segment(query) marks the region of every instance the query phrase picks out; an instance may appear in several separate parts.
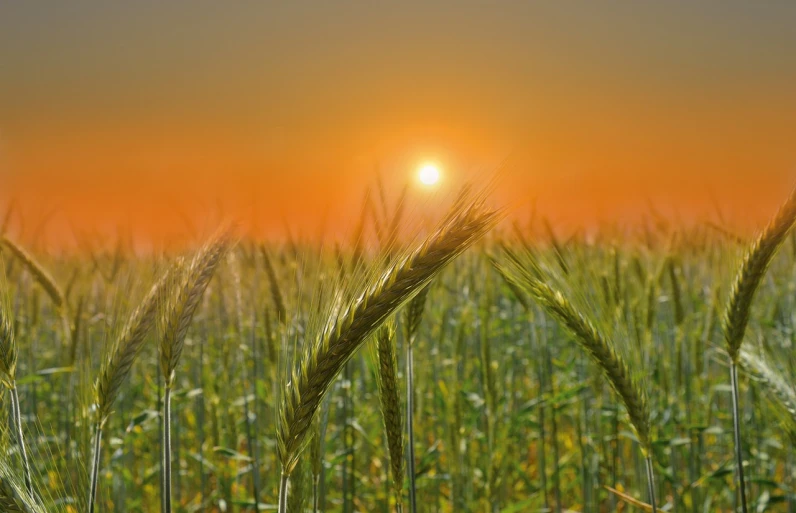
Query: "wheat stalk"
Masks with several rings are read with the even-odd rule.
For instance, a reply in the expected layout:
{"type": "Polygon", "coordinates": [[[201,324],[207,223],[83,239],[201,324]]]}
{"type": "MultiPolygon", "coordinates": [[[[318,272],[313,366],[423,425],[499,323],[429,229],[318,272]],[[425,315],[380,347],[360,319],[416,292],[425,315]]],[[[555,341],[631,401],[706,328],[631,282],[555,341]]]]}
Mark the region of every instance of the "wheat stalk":
{"type": "Polygon", "coordinates": [[[160,298],[160,319],[162,331],[159,347],[161,371],[165,382],[164,399],[162,452],[164,496],[163,501],[164,513],[172,513],[171,478],[171,396],[175,371],[183,351],[185,338],[189,327],[206,289],[219,263],[233,242],[231,228],[224,228],[207,244],[197,253],[187,267],[178,266],[170,280],[176,288],[166,287],[160,298]]]}
{"type": "Polygon", "coordinates": [[[94,444],[89,496],[89,513],[93,512],[95,506],[103,429],[119,392],[144,344],[147,335],[155,323],[158,301],[164,294],[164,287],[170,283],[168,270],[162,279],[154,285],[137,308],[133,311],[120,334],[115,340],[102,362],[98,377],[94,384],[94,389],[97,418],[95,422],[94,444]]]}
{"type": "Polygon", "coordinates": [[[7,237],[2,237],[0,244],[8,249],[23,265],[45,291],[53,304],[60,318],[61,328],[64,344],[70,339],[71,329],[68,312],[69,308],[65,295],[50,273],[23,248],[7,237]]]}
{"type": "Polygon", "coordinates": [[[541,307],[572,333],[577,341],[600,367],[613,389],[623,402],[640,443],[646,453],[651,449],[650,428],[650,410],[646,394],[633,377],[627,362],[617,351],[614,345],[596,329],[592,323],[567,300],[560,291],[555,290],[545,283],[532,281],[521,283],[541,307]]]}
{"type": "Polygon", "coordinates": [[[745,331],[750,318],[752,301],[762,279],[773,257],[796,220],[796,188],[748,250],[741,264],[732,286],[729,300],[725,312],[723,325],[726,350],[730,357],[730,371],[733,406],[733,427],[735,444],[737,480],[741,498],[742,513],[748,512],[744,479],[742,446],[740,430],[738,380],[737,373],[739,354],[745,331]]]}
{"type": "Polygon", "coordinates": [[[62,291],[48,271],[27,252],[27,251],[7,237],[2,237],[2,245],[9,249],[12,254],[22,262],[24,266],[45,291],[56,308],[65,308],[66,302],[65,296],[62,291]]]}
{"type": "MultiPolygon", "coordinates": [[[[501,274],[510,278],[527,291],[534,300],[573,335],[576,341],[592,358],[599,366],[612,388],[624,405],[647,462],[648,485],[651,502],[655,511],[655,503],[652,467],[652,445],[650,433],[650,409],[646,393],[634,378],[626,361],[617,351],[614,345],[559,291],[540,281],[535,274],[515,264],[514,269],[506,268],[499,264],[501,274]]],[[[509,259],[515,262],[520,261],[512,255],[509,259]]]]}
{"type": "Polygon", "coordinates": [[[155,324],[159,298],[164,294],[165,287],[169,282],[169,271],[155,284],[130,316],[119,335],[111,346],[102,362],[97,380],[94,385],[98,416],[103,423],[111,413],[111,409],[118,394],[144,344],[147,335],[155,324]]]}
{"type": "Polygon", "coordinates": [[[186,334],[201,299],[219,263],[231,244],[231,229],[223,229],[207,244],[195,256],[187,267],[181,265],[170,276],[174,286],[161,289],[166,293],[160,296],[160,319],[162,332],[159,346],[161,369],[168,388],[172,383],[173,375],[182,353],[186,334]],[[170,291],[177,291],[173,295],[170,291]]]}
{"type": "Polygon", "coordinates": [[[310,451],[312,482],[312,509],[313,513],[317,513],[318,509],[319,495],[319,487],[323,464],[322,446],[323,442],[321,437],[320,420],[321,415],[318,415],[313,422],[310,447],[310,451]]]}
{"type": "MultiPolygon", "coordinates": [[[[427,284],[450,262],[485,234],[497,220],[498,213],[488,210],[480,201],[457,212],[416,249],[389,266],[385,272],[370,281],[347,307],[331,315],[317,339],[301,357],[286,386],[279,413],[277,432],[279,456],[283,471],[281,489],[287,490],[287,482],[303,449],[311,423],[323,398],[344,365],[361,345],[386,319],[427,284]]],[[[285,496],[280,494],[280,513],[285,511],[285,496]]]]}
{"type": "Polygon", "coordinates": [[[773,257],[796,220],[796,188],[774,217],[748,250],[741,264],[732,286],[729,300],[724,315],[724,334],[727,352],[734,363],[738,361],[738,355],[750,316],[752,303],[756,291],[773,257]]]}
{"type": "Polygon", "coordinates": [[[380,403],[389,453],[393,487],[398,511],[402,511],[402,495],[404,476],[403,457],[404,441],[401,409],[398,392],[399,388],[397,373],[397,359],[395,349],[396,338],[394,325],[388,324],[380,329],[377,338],[378,373],[377,377],[380,403]]]}
{"type": "Polygon", "coordinates": [[[406,397],[407,449],[409,488],[409,500],[412,513],[417,511],[415,458],[414,425],[414,365],[413,348],[416,335],[419,329],[430,287],[430,283],[424,287],[409,303],[405,309],[406,370],[406,397]]]}

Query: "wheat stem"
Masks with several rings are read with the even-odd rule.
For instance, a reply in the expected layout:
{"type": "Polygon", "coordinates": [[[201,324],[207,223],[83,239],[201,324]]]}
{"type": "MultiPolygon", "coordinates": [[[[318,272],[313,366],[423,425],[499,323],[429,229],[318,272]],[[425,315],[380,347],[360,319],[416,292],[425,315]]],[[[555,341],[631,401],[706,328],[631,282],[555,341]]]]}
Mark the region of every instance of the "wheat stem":
{"type": "Polygon", "coordinates": [[[278,509],[278,513],[287,513],[287,509],[288,491],[290,475],[282,472],[280,480],[278,509]]]}
{"type": "Polygon", "coordinates": [[[737,364],[733,361],[730,366],[732,394],[733,428],[735,448],[736,468],[736,472],[741,501],[741,506],[743,513],[747,513],[747,505],[743,465],[743,456],[740,423],[738,382],[737,369],[737,364]]]}
{"type": "Polygon", "coordinates": [[[407,380],[407,432],[409,496],[412,513],[416,513],[416,487],[415,464],[414,421],[414,368],[413,347],[418,329],[421,323],[427,297],[431,286],[427,285],[410,301],[406,309],[405,324],[407,351],[406,350],[407,380]]]}
{"type": "Polygon", "coordinates": [[[171,513],[172,509],[172,489],[171,485],[172,477],[171,444],[171,395],[172,387],[168,382],[165,387],[164,400],[164,425],[162,447],[162,460],[164,464],[163,472],[164,492],[164,513],[171,513]]]}
{"type": "Polygon", "coordinates": [[[409,500],[412,513],[417,513],[416,493],[415,484],[415,460],[413,420],[414,399],[413,396],[414,368],[413,361],[413,344],[407,343],[406,363],[407,375],[407,412],[406,416],[407,420],[407,444],[408,456],[407,454],[408,465],[407,470],[409,482],[409,500]]]}
{"type": "Polygon", "coordinates": [[[25,484],[29,493],[33,494],[31,475],[28,457],[23,435],[18,390],[14,382],[10,390],[17,440],[19,447],[21,460],[23,465],[25,484]]]}
{"type": "Polygon", "coordinates": [[[653,462],[651,454],[647,454],[645,458],[645,465],[647,478],[648,490],[648,495],[653,513],[657,513],[657,508],[655,494],[655,483],[653,466],[653,462]]]}
{"type": "Polygon", "coordinates": [[[162,495],[164,513],[172,513],[172,497],[171,480],[172,476],[171,447],[171,397],[176,369],[181,357],[187,332],[206,289],[219,263],[231,244],[231,228],[221,229],[218,234],[195,255],[190,264],[182,273],[174,271],[171,282],[176,282],[176,294],[171,294],[170,288],[160,296],[162,334],[159,346],[160,354],[160,364],[165,386],[162,441],[161,445],[163,470],[162,483],[164,487],[162,495]]]}
{"type": "Polygon", "coordinates": [[[102,428],[101,423],[97,422],[96,428],[93,452],[91,478],[89,500],[89,513],[94,513],[98,484],[98,475],[100,463],[100,457],[102,434],[103,429],[102,428]]]}
{"type": "Polygon", "coordinates": [[[741,507],[744,513],[748,511],[743,474],[743,464],[740,428],[740,421],[738,417],[739,405],[737,374],[737,368],[741,346],[751,314],[752,301],[770,263],[796,220],[796,190],[794,190],[772,220],[754,242],[744,258],[732,286],[731,293],[724,316],[724,335],[727,351],[730,357],[730,365],[733,394],[733,424],[738,485],[740,491],[741,507]]]}

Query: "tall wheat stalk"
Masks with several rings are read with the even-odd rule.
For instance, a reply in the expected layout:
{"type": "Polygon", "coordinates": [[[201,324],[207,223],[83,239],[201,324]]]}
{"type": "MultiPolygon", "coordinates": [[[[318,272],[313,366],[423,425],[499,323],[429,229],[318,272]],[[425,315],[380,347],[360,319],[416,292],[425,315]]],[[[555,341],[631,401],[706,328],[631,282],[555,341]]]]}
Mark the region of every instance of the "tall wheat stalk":
{"type": "Polygon", "coordinates": [[[756,292],[772,259],[796,220],[796,190],[794,190],[775,216],[756,239],[745,255],[733,283],[723,320],[725,346],[730,359],[730,373],[732,392],[733,424],[736,464],[736,475],[743,513],[748,513],[743,466],[743,454],[740,425],[738,381],[738,367],[740,351],[746,328],[750,319],[752,303],[756,292]]]}
{"type": "Polygon", "coordinates": [[[230,229],[223,229],[195,255],[190,264],[178,268],[171,274],[170,285],[159,299],[159,319],[162,329],[159,347],[161,372],[164,379],[163,411],[163,437],[161,445],[163,466],[164,506],[165,513],[172,513],[171,434],[171,397],[174,381],[175,371],[183,351],[185,338],[189,327],[203,295],[216,269],[232,242],[230,229]]]}
{"type": "Polygon", "coordinates": [[[536,270],[528,270],[525,266],[519,265],[520,260],[509,252],[510,266],[498,264],[500,272],[526,290],[538,305],[572,334],[575,340],[592,358],[598,364],[609,383],[624,405],[639,442],[646,465],[648,492],[653,512],[657,511],[652,456],[652,443],[650,435],[650,410],[646,392],[632,375],[629,365],[616,349],[615,345],[598,330],[590,320],[581,312],[560,292],[540,280],[536,270]]]}
{"type": "Polygon", "coordinates": [[[96,414],[92,465],[90,478],[89,505],[89,513],[93,513],[95,508],[103,431],[105,425],[112,412],[112,408],[123,384],[129,375],[133,364],[143,348],[147,335],[155,323],[159,300],[165,293],[164,288],[170,283],[168,271],[151,289],[139,305],[132,313],[120,333],[103,358],[98,376],[94,384],[94,398],[96,406],[96,414]]]}
{"type": "Polygon", "coordinates": [[[414,361],[413,352],[415,339],[421,322],[430,286],[427,285],[410,301],[405,311],[405,320],[406,364],[406,371],[407,436],[409,487],[409,493],[410,505],[412,513],[417,513],[416,492],[414,426],[414,361]]]}
{"type": "Polygon", "coordinates": [[[345,364],[368,337],[380,327],[385,320],[423,288],[450,262],[483,236],[496,222],[499,214],[486,208],[482,201],[475,201],[470,206],[457,208],[430,237],[408,254],[394,262],[383,273],[369,280],[344,309],[334,309],[316,339],[301,356],[287,383],[281,403],[277,429],[278,449],[282,470],[278,513],[285,513],[289,480],[307,440],[311,424],[325,395],[345,364]]]}

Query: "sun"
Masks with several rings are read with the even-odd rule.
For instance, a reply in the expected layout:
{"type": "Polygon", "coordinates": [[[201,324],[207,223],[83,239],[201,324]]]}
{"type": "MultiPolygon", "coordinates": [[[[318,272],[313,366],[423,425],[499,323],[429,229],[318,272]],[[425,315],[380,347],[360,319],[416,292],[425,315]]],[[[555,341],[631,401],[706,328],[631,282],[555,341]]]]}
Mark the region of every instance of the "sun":
{"type": "Polygon", "coordinates": [[[438,166],[432,163],[427,163],[420,166],[418,170],[417,176],[419,181],[424,185],[428,186],[432,186],[437,185],[440,179],[440,170],[438,166]]]}

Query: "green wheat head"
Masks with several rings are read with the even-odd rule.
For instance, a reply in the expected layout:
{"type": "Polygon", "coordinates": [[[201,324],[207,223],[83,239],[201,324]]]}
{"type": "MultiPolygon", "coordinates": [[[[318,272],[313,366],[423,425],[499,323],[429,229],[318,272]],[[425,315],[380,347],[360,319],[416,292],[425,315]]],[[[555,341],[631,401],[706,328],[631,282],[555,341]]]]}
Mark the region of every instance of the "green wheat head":
{"type": "Polygon", "coordinates": [[[784,240],[796,220],[796,190],[794,190],[778,212],[748,250],[741,264],[732,286],[729,300],[724,315],[724,334],[727,351],[732,361],[737,363],[740,349],[750,316],[752,303],[756,291],[773,257],[784,240]]]}
{"type": "Polygon", "coordinates": [[[277,429],[278,449],[284,475],[290,475],[304,447],[312,420],[330,386],[345,364],[366,339],[380,327],[385,320],[423,288],[449,263],[483,236],[495,223],[500,214],[486,208],[481,200],[466,206],[458,207],[434,233],[412,251],[390,264],[384,272],[370,279],[342,308],[334,310],[314,342],[304,351],[285,388],[280,410],[277,429]]]}

